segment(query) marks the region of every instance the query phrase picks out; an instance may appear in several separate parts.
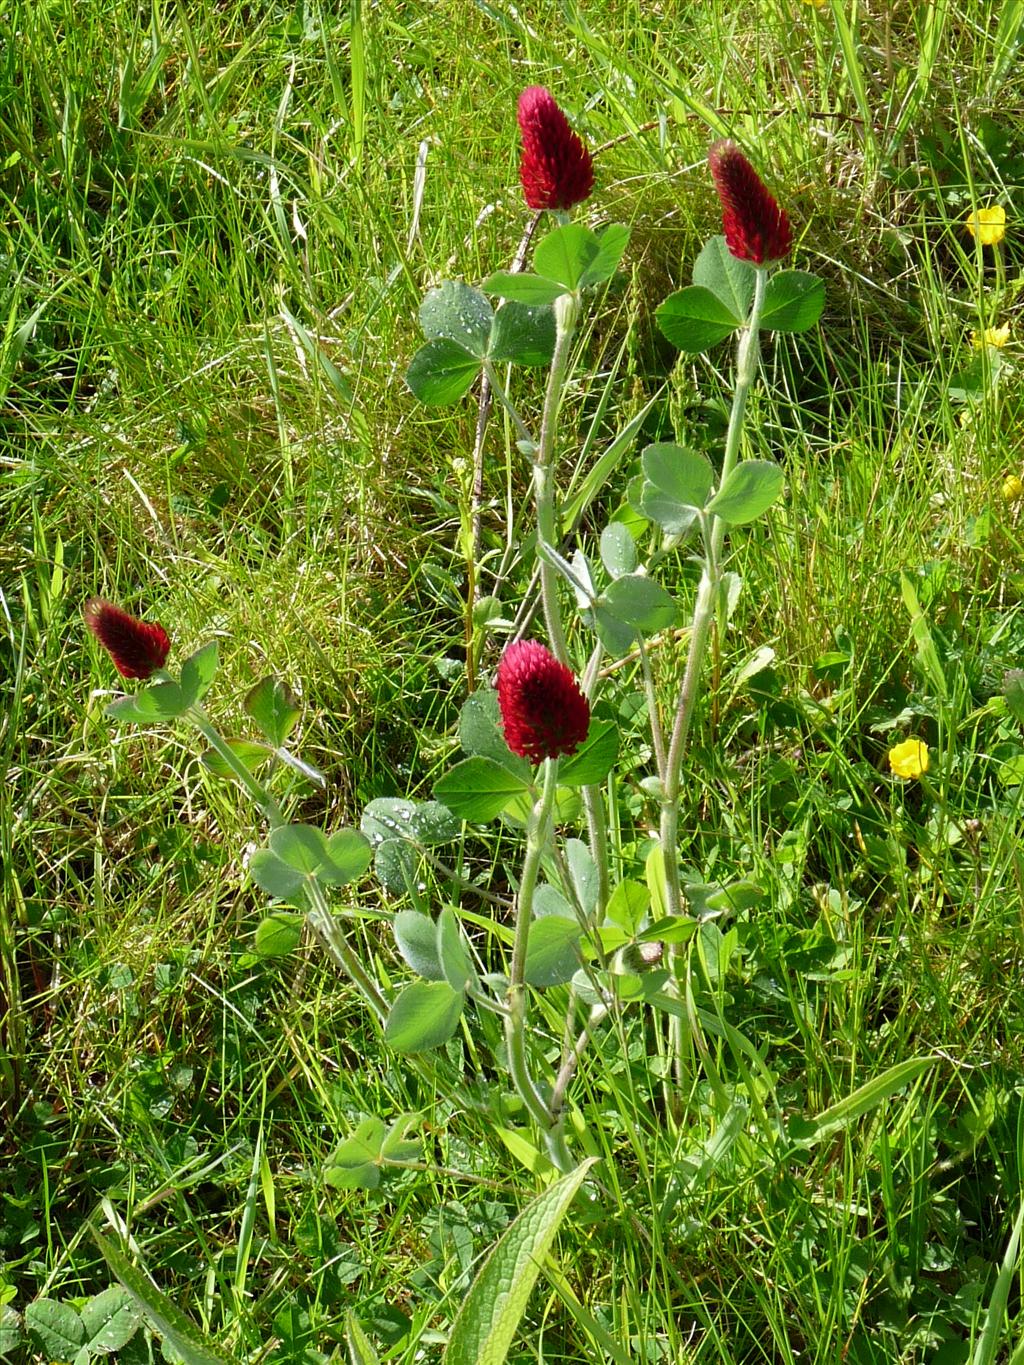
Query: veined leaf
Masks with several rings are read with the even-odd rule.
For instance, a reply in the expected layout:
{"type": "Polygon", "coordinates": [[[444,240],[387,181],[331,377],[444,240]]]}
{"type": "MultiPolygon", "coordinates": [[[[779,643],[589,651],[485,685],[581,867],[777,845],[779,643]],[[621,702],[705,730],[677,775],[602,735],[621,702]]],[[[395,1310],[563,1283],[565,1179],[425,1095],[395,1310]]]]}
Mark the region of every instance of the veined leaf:
{"type": "Polygon", "coordinates": [[[443,1365],[504,1365],[543,1262],[552,1245],[558,1229],[570,1205],[596,1159],[591,1158],[542,1193],[516,1219],[493,1247],[467,1294],[455,1320],[443,1358],[443,1365]]]}

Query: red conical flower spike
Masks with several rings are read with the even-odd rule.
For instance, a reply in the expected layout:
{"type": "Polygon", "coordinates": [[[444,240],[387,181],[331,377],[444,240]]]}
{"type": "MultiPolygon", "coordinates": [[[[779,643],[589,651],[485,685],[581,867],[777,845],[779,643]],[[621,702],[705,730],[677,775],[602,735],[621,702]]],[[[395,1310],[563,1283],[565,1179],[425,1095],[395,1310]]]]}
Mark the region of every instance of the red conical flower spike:
{"type": "Polygon", "coordinates": [[[505,649],[497,671],[497,690],[504,735],[511,751],[536,763],[546,758],[574,753],[587,736],[591,710],[571,671],[563,665],[538,641],[519,641],[505,649]]]}
{"type": "Polygon", "coordinates": [[[780,207],[742,151],[731,139],[714,143],[709,151],[708,162],[723,209],[723,229],[728,249],[734,257],[761,265],[787,255],[792,248],[792,233],[787,214],[780,207]]]}
{"type": "Polygon", "coordinates": [[[520,165],[520,178],[527,205],[534,209],[565,210],[586,199],[592,191],[594,178],[591,155],[580,138],[571,128],[565,116],[548,90],[535,85],[524,90],[519,98],[517,115],[522,137],[522,153],[520,165]]]}
{"type": "Polygon", "coordinates": [[[109,653],[119,673],[126,678],[146,679],[163,666],[170,650],[170,640],[164,629],[157,623],[146,623],[132,616],[120,608],[100,598],[92,598],[84,605],[83,614],[87,627],[109,653]]]}

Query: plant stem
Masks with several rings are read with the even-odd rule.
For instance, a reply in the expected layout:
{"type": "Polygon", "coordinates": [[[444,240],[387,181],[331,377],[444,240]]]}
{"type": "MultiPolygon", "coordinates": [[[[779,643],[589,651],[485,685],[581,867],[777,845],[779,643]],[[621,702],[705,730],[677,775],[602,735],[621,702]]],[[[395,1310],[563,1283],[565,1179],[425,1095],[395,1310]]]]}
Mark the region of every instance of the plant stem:
{"type": "Polygon", "coordinates": [[[491,391],[509,415],[516,430],[518,438],[522,441],[533,443],[533,438],[524,421],[512,402],[505,388],[498,378],[493,366],[485,360],[484,367],[484,373],[491,391]]]}
{"type": "Polygon", "coordinates": [[[665,744],[648,650],[642,636],[638,638],[638,649],[647,704],[658,776],[664,784],[666,773],[666,755],[665,744]]]}
{"type": "MultiPolygon", "coordinates": [[[[555,434],[579,305],[576,295],[564,294],[555,302],[556,338],[545,398],[540,435],[533,461],[533,476],[538,540],[557,549],[560,539],[556,524],[554,497],[554,456],[555,434]]],[[[553,566],[542,559],[540,565],[542,604],[552,653],[565,666],[570,666],[568,651],[558,596],[557,574],[553,566]]]]}
{"type": "MultiPolygon", "coordinates": [[[[683,912],[678,861],[678,819],[682,762],[699,693],[702,670],[719,597],[722,553],[726,523],[712,515],[706,542],[705,561],[694,610],[690,642],[666,763],[660,825],[660,839],[665,870],[668,914],[677,915],[683,912]]],[[[760,268],[756,271],[754,297],[748,322],[740,336],[737,352],[737,374],[719,487],[723,486],[737,464],[747,400],[758,370],[760,318],[764,302],[767,272],[760,268]]]]}
{"type": "MultiPolygon", "coordinates": [[[[542,793],[531,814],[527,828],[527,843],[515,913],[516,921],[507,997],[508,1014],[505,1020],[505,1034],[511,1078],[529,1113],[545,1135],[553,1141],[553,1116],[530,1074],[525,1035],[526,1012],[525,967],[534,895],[543,852],[548,839],[557,781],[558,760],[549,758],[544,761],[542,793]]],[[[558,1160],[559,1169],[568,1169],[558,1160]]],[[[560,1136],[557,1143],[564,1149],[560,1136]]]]}
{"type": "Polygon", "coordinates": [[[221,758],[264,814],[272,828],[285,823],[277,801],[244,763],[215,729],[201,706],[194,704],[185,715],[193,723],[210,746],[221,758]]]}
{"type": "Polygon", "coordinates": [[[552,1114],[557,1117],[560,1113],[564,1103],[566,1091],[583,1053],[588,1045],[596,1027],[609,1013],[609,1006],[605,1004],[596,1004],[592,1009],[586,1023],[562,1064],[553,1088],[550,1104],[552,1114]]]}
{"type": "Polygon", "coordinates": [[[372,1012],[379,1026],[383,1027],[388,1014],[388,1005],[346,938],[344,933],[328,904],[321,887],[313,878],[307,878],[305,889],[309,907],[307,920],[328,950],[329,954],[359,989],[372,1012]]]}
{"type": "MultiPolygon", "coordinates": [[[[309,904],[308,921],[327,948],[331,956],[359,989],[379,1024],[383,1026],[388,1013],[387,1003],[348,942],[329,906],[321,888],[313,878],[307,878],[305,889],[309,904]]],[[[266,816],[271,826],[276,827],[284,823],[278,803],[239,758],[212,725],[202,708],[196,705],[189,709],[188,716],[212,748],[216,751],[266,816]]]]}

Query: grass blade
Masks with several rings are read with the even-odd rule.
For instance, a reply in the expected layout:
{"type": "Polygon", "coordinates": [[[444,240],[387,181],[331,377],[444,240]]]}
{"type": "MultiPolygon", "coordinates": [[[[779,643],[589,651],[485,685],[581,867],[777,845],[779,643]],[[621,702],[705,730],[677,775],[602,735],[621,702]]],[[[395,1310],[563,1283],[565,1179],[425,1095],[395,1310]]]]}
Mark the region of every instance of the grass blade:
{"type": "MultiPolygon", "coordinates": [[[[1024,1203],[1022,1205],[1015,1221],[989,1305],[982,1334],[978,1341],[971,1365],[992,1365],[996,1358],[1011,1285],[1017,1260],[1022,1229],[1024,1225],[1024,1203]]],[[[1014,1356],[1014,1361],[1022,1354],[1019,1346],[1014,1356]]]]}

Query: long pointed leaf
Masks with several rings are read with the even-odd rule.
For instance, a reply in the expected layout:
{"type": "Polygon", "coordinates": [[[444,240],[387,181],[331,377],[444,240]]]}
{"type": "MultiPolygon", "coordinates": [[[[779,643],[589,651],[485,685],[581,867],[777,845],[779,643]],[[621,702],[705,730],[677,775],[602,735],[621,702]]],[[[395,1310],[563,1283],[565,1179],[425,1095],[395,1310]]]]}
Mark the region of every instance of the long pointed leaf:
{"type": "Polygon", "coordinates": [[[589,1159],[548,1189],[517,1217],[493,1248],[474,1281],[455,1320],[443,1359],[445,1365],[503,1365],[542,1265],[567,1209],[596,1158],[589,1159]]]}
{"type": "Polygon", "coordinates": [[[198,1328],[149,1279],[113,1242],[90,1225],[89,1230],[102,1256],[111,1271],[131,1296],[154,1329],[172,1345],[187,1365],[232,1365],[231,1359],[203,1337],[198,1328]]]}

